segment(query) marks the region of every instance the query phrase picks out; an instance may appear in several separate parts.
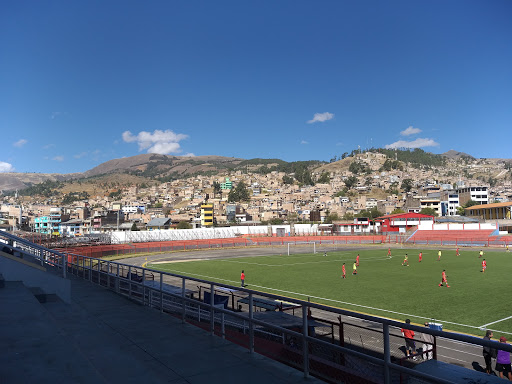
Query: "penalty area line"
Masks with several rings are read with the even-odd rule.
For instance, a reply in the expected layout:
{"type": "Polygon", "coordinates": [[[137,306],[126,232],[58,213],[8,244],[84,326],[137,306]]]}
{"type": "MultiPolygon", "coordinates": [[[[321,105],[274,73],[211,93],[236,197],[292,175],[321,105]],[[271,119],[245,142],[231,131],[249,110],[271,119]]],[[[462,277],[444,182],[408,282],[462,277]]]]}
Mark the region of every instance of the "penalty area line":
{"type": "Polygon", "coordinates": [[[481,329],[485,328],[490,325],[504,321],[510,319],[512,319],[512,316],[511,316],[497,320],[496,321],[485,324],[479,327],[481,329]]]}

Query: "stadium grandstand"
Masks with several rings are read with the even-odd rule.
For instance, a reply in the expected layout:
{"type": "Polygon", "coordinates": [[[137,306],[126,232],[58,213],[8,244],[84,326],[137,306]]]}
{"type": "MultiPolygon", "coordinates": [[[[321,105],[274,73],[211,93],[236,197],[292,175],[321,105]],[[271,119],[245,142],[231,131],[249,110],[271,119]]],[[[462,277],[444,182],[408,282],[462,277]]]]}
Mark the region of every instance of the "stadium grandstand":
{"type": "Polygon", "coordinates": [[[341,383],[420,383],[493,383],[500,379],[474,370],[442,362],[436,357],[441,344],[450,341],[480,348],[490,346],[512,352],[512,346],[458,333],[447,332],[435,327],[426,328],[304,301],[191,277],[163,272],[139,266],[50,249],[1,230],[0,239],[3,245],[0,255],[0,302],[4,310],[0,320],[2,339],[7,341],[0,366],[1,383],[21,382],[19,374],[34,382],[47,382],[58,380],[65,382],[198,382],[223,383],[239,381],[240,375],[250,377],[253,382],[280,383],[316,382],[341,383]],[[404,327],[432,335],[434,342],[425,347],[433,353],[432,359],[407,358],[399,351],[405,340],[398,330],[404,327]]]}

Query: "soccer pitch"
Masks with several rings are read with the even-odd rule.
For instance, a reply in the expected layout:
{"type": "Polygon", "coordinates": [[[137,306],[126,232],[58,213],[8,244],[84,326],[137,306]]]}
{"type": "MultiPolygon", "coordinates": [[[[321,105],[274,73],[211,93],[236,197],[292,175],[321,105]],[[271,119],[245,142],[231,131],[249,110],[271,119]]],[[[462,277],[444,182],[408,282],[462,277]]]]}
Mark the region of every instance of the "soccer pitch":
{"type": "Polygon", "coordinates": [[[325,257],[323,251],[316,254],[300,254],[247,257],[159,264],[151,265],[151,268],[198,278],[239,286],[241,269],[245,271],[247,288],[314,302],[345,309],[403,321],[409,317],[412,322],[421,323],[434,320],[443,324],[445,330],[462,332],[481,336],[483,329],[492,329],[498,334],[512,335],[512,311],[510,307],[510,298],[512,263],[512,253],[496,250],[486,250],[482,259],[478,257],[480,249],[460,249],[460,256],[456,256],[455,249],[442,249],[442,257],[438,262],[438,249],[423,250],[423,261],[419,262],[419,249],[392,249],[392,256],[387,256],[387,249],[377,248],[369,250],[329,251],[325,257]],[[357,275],[352,275],[352,269],[357,254],[361,255],[357,275]],[[440,286],[442,270],[446,270],[449,287],[440,286]],[[486,258],[487,270],[483,274],[481,261],[486,258]],[[408,254],[409,267],[402,265],[405,254],[408,254]],[[343,262],[346,268],[346,279],[341,279],[343,262]]]}

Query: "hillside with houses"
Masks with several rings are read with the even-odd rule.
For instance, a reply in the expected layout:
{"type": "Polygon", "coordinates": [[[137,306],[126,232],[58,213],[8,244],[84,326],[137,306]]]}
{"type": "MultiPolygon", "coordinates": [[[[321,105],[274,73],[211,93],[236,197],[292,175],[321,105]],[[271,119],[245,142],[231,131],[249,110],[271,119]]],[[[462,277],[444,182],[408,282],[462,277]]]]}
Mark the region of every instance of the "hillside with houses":
{"type": "Polygon", "coordinates": [[[512,182],[511,161],[501,159],[475,159],[468,155],[451,151],[444,156],[416,152],[419,156],[411,157],[410,151],[358,150],[333,159],[330,163],[314,162],[291,164],[276,160],[253,162],[236,159],[225,161],[218,157],[196,159],[188,164],[195,169],[189,172],[182,161],[172,163],[181,168],[181,177],[168,177],[174,173],[163,165],[169,159],[147,156],[145,160],[158,161],[163,170],[165,178],[154,170],[158,167],[140,159],[125,161],[137,167],[138,173],[124,167],[116,171],[112,163],[96,168],[108,170],[108,175],[90,172],[88,177],[65,180],[48,180],[25,189],[2,194],[0,211],[2,226],[62,236],[77,236],[114,230],[153,230],[161,227],[152,225],[157,218],[162,228],[181,228],[263,224],[352,222],[355,217],[367,217],[371,219],[396,212],[421,212],[440,217],[455,218],[466,214],[465,208],[475,205],[512,202],[512,182]],[[223,166],[212,171],[214,162],[221,159],[223,166]],[[201,161],[205,162],[204,172],[198,171],[201,161]],[[148,177],[147,169],[151,170],[153,177],[148,177]]]}

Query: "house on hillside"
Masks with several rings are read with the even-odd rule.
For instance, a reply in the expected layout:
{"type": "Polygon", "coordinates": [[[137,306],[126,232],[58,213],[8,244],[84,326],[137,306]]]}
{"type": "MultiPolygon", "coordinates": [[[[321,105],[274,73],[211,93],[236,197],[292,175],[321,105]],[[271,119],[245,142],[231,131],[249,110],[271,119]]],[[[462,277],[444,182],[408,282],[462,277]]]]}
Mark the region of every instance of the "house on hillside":
{"type": "Polygon", "coordinates": [[[146,224],[146,229],[150,231],[154,230],[158,230],[169,229],[171,226],[171,218],[155,218],[151,220],[146,224]]]}

